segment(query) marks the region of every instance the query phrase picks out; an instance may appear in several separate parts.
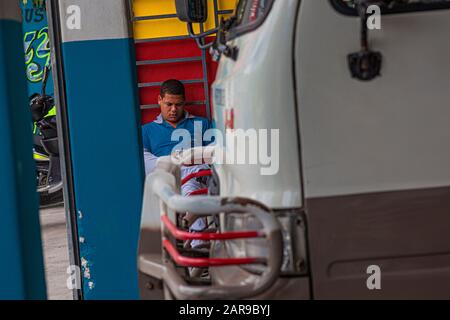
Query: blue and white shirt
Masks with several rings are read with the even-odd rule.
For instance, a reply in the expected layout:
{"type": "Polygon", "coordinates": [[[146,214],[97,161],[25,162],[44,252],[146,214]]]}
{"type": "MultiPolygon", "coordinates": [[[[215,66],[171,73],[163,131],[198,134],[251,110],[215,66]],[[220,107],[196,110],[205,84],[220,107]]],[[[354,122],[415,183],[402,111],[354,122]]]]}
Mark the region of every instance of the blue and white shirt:
{"type": "MultiPolygon", "coordinates": [[[[167,156],[180,149],[188,149],[200,146],[207,146],[212,141],[204,141],[203,136],[206,131],[211,128],[210,122],[204,118],[192,116],[187,111],[183,120],[177,124],[176,128],[164,121],[161,114],[152,122],[143,126],[142,128],[144,151],[145,168],[146,174],[151,173],[155,168],[158,157],[167,156]]],[[[186,183],[181,188],[181,195],[188,196],[194,191],[206,187],[194,178],[186,183]]],[[[192,173],[195,173],[201,170],[209,169],[209,165],[198,165],[194,166],[181,166],[181,180],[192,173]]],[[[198,218],[190,228],[190,232],[201,232],[207,227],[205,218],[198,218]]],[[[195,240],[190,243],[193,248],[202,244],[204,241],[195,240]]]]}
{"type": "Polygon", "coordinates": [[[210,145],[211,141],[204,141],[203,136],[206,131],[211,128],[210,122],[206,118],[198,117],[191,115],[185,111],[184,119],[174,127],[165,121],[161,114],[154,121],[143,126],[142,129],[146,175],[153,171],[158,157],[167,156],[180,149],[189,149],[195,147],[210,145]]]}

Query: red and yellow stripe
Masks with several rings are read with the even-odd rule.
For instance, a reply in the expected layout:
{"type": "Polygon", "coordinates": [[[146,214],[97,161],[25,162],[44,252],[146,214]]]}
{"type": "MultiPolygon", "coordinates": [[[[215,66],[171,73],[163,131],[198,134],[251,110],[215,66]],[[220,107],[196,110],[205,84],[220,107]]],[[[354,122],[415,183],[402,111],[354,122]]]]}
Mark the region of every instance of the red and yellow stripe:
{"type": "MultiPolygon", "coordinates": [[[[136,44],[136,55],[137,61],[174,59],[201,56],[201,51],[192,39],[184,39],[172,40],[166,38],[188,36],[186,24],[175,18],[156,19],[139,21],[134,21],[134,36],[136,40],[149,40],[149,42],[140,42],[136,44]]],[[[198,61],[160,64],[142,65],[138,67],[138,79],[139,83],[162,82],[170,78],[175,78],[181,80],[202,79],[203,75],[202,62],[198,61]]],[[[134,17],[140,17],[166,15],[172,15],[176,13],[174,0],[133,0],[134,17]]],[[[159,87],[147,87],[139,89],[141,105],[149,105],[156,104],[159,91],[159,87]]],[[[200,83],[186,85],[188,101],[205,101],[205,96],[204,84],[200,83]]],[[[208,88],[214,80],[217,68],[217,64],[213,62],[207,53],[208,88]]],[[[209,30],[215,27],[214,9],[212,1],[208,1],[208,20],[205,24],[205,29],[209,30]]],[[[234,10],[237,0],[218,0],[218,10],[234,10]]],[[[147,123],[153,120],[158,113],[158,109],[142,110],[142,122],[147,123]]],[[[207,114],[205,106],[197,106],[187,107],[192,114],[203,116],[207,114]]],[[[195,32],[199,32],[199,26],[194,26],[195,32]]]]}

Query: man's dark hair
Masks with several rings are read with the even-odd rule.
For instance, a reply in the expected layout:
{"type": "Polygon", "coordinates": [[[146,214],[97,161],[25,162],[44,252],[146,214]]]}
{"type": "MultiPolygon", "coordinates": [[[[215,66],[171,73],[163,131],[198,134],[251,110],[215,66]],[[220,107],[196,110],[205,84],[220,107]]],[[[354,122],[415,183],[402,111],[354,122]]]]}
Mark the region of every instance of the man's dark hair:
{"type": "Polygon", "coordinates": [[[161,97],[165,97],[165,94],[176,95],[181,95],[185,98],[185,88],[183,84],[183,83],[178,80],[174,79],[171,79],[164,82],[161,87],[160,92],[161,97]]]}

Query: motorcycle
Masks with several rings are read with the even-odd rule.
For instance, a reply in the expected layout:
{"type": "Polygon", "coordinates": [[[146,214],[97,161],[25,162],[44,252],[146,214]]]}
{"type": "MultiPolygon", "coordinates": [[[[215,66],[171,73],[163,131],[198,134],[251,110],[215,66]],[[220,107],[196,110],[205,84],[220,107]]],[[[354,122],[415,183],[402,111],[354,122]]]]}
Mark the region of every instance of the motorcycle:
{"type": "Polygon", "coordinates": [[[33,153],[36,164],[36,175],[37,191],[40,197],[40,205],[41,207],[63,203],[63,184],[61,174],[59,154],[58,137],[54,99],[45,93],[50,70],[50,67],[46,67],[44,71],[41,94],[36,93],[30,97],[30,105],[33,123],[34,123],[34,144],[33,153]]]}

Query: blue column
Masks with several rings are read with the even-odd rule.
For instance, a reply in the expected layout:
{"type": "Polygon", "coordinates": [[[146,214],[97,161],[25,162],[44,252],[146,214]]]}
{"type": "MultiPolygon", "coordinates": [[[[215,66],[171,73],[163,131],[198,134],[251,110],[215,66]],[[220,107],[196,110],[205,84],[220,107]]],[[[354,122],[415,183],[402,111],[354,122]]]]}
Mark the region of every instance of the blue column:
{"type": "Polygon", "coordinates": [[[75,202],[76,208],[84,299],[139,299],[137,275],[137,251],[144,177],[140,128],[140,113],[136,85],[134,43],[129,27],[127,0],[59,0],[62,56],[66,91],[67,115],[75,202]]]}
{"type": "Polygon", "coordinates": [[[23,50],[21,16],[19,1],[15,0],[0,0],[0,145],[2,151],[0,157],[0,299],[46,299],[46,293],[38,210],[38,200],[36,192],[35,172],[32,151],[31,115],[28,108],[27,97],[26,77],[23,50]]]}

